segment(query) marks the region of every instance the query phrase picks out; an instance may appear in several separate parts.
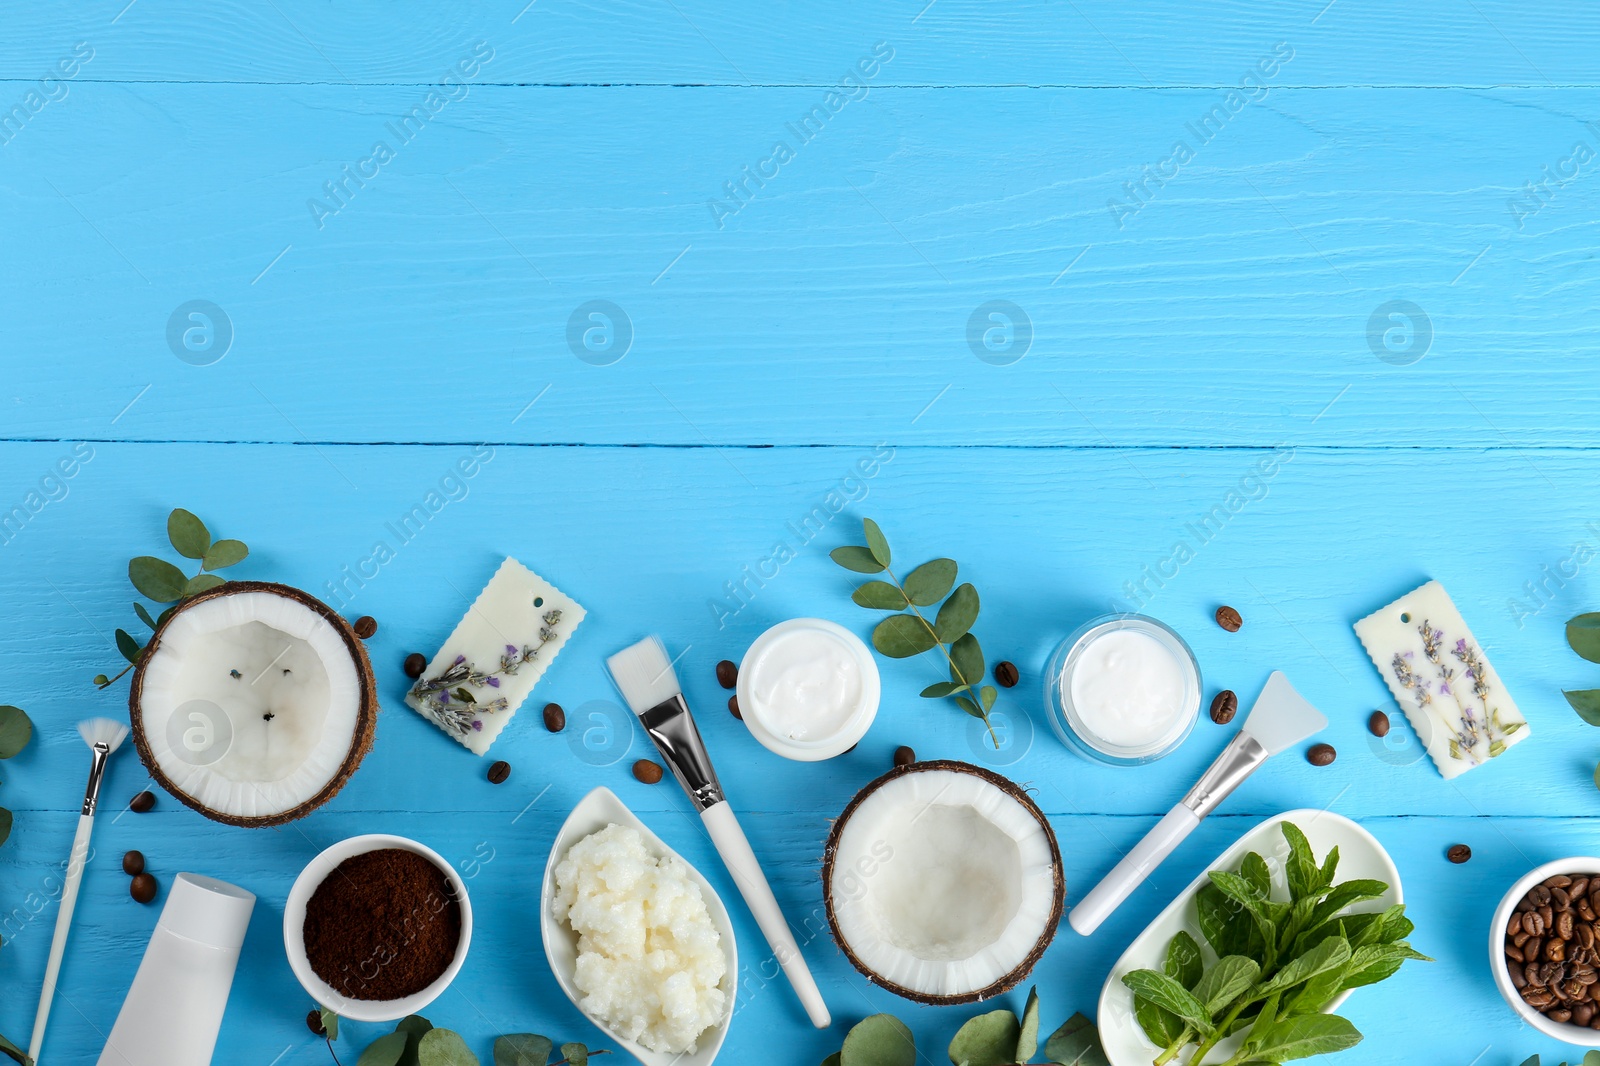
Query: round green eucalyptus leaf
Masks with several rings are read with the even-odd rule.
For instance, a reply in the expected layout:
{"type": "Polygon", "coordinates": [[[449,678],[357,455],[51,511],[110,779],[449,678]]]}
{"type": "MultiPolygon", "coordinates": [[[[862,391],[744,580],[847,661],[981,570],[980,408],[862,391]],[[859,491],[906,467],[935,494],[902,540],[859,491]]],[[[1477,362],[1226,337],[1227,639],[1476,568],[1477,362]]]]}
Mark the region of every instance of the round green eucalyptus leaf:
{"type": "Polygon", "coordinates": [[[133,605],[135,612],[142,621],[152,630],[156,629],[158,624],[156,620],[142,603],[136,601],[133,605]]]}
{"type": "Polygon", "coordinates": [[[554,1045],[551,1039],[537,1034],[512,1034],[498,1037],[493,1048],[494,1066],[547,1066],[554,1045]]]}
{"type": "Polygon", "coordinates": [[[339,1036],[339,1029],[340,1017],[337,1012],[326,1008],[320,1008],[319,1013],[321,1023],[329,1039],[337,1040],[339,1036]]]}
{"type": "Polygon", "coordinates": [[[881,581],[869,581],[858,587],[852,595],[852,599],[857,605],[871,609],[899,611],[909,606],[907,598],[900,590],[890,583],[881,581]]]}
{"type": "Polygon", "coordinates": [[[907,658],[932,649],[938,642],[922,620],[910,614],[891,615],[879,623],[873,633],[873,645],[883,654],[891,658],[907,658]]]}
{"type": "Polygon", "coordinates": [[[970,1019],[959,1029],[949,1047],[950,1061],[957,1066],[1001,1066],[1019,1061],[1016,1057],[1021,1028],[1017,1018],[1010,1010],[1001,1009],[983,1014],[970,1019]]]}
{"type": "Polygon", "coordinates": [[[1591,725],[1600,726],[1600,689],[1568,690],[1563,692],[1564,696],[1582,720],[1591,725]]]}
{"type": "Polygon", "coordinates": [[[996,687],[985,685],[979,691],[980,702],[985,713],[992,709],[998,695],[996,687]]]}
{"type": "Polygon", "coordinates": [[[1019,1063],[1030,1063],[1038,1051],[1039,1035],[1039,997],[1035,986],[1029,992],[1021,1022],[1014,1062],[1019,1063]]]}
{"type": "Polygon", "coordinates": [[[980,606],[978,593],[972,583],[964,583],[956,588],[937,613],[935,626],[940,642],[952,643],[968,632],[978,617],[980,606]]]}
{"type": "Polygon", "coordinates": [[[202,565],[203,570],[212,571],[236,565],[248,556],[248,548],[243,542],[235,539],[225,539],[214,542],[204,554],[202,565]]]}
{"type": "Polygon", "coordinates": [[[971,685],[977,685],[984,678],[985,664],[984,657],[977,639],[972,633],[966,633],[950,645],[949,653],[952,666],[952,679],[971,685]]]}
{"type": "Polygon", "coordinates": [[[176,566],[164,560],[150,556],[139,556],[129,562],[129,579],[141,594],[158,603],[172,603],[181,598],[188,579],[176,566]]]}
{"type": "Polygon", "coordinates": [[[868,1017],[853,1027],[846,1036],[840,1055],[840,1066],[916,1066],[917,1058],[913,1036],[909,1028],[897,1018],[887,1014],[876,1014],[868,1017]]]}
{"type": "Polygon", "coordinates": [[[211,543],[210,534],[203,522],[192,513],[180,508],[172,510],[168,519],[168,533],[171,544],[180,555],[192,559],[202,559],[211,543]]]}
{"type": "Polygon", "coordinates": [[[833,549],[830,553],[830,558],[838,565],[854,572],[868,574],[880,573],[885,569],[884,565],[878,562],[866,547],[850,545],[833,549]]]}
{"type": "Polygon", "coordinates": [[[115,632],[115,640],[119,651],[128,662],[137,663],[142,648],[136,639],[123,629],[117,628],[115,632]]]}
{"type": "Polygon", "coordinates": [[[396,1066],[406,1049],[408,1038],[406,1033],[397,1031],[378,1038],[363,1052],[357,1062],[357,1066],[396,1066]]]}
{"type": "Polygon", "coordinates": [[[457,1033],[443,1029],[432,1029],[423,1035],[418,1045],[418,1066],[481,1066],[480,1062],[457,1033]]]}
{"type": "Polygon", "coordinates": [[[561,1045],[560,1052],[569,1066],[587,1066],[589,1056],[589,1052],[586,1046],[580,1043],[572,1042],[561,1045]]]}
{"type": "Polygon", "coordinates": [[[16,706],[2,705],[0,709],[0,759],[9,759],[21,752],[30,741],[33,731],[32,723],[26,713],[16,706]]]}
{"type": "Polygon", "coordinates": [[[1591,612],[1575,616],[1566,623],[1566,637],[1569,644],[1577,654],[1589,661],[1600,663],[1600,612],[1591,612]]]}
{"type": "Polygon", "coordinates": [[[919,566],[906,576],[903,585],[912,603],[918,606],[931,606],[940,602],[950,591],[954,584],[958,569],[956,561],[946,558],[939,558],[919,566]]]}
{"type": "Polygon", "coordinates": [[[11,832],[13,824],[13,815],[11,811],[4,808],[0,808],[0,844],[5,843],[11,832]]]}
{"type": "Polygon", "coordinates": [[[187,580],[183,592],[183,596],[191,596],[226,583],[224,579],[212,574],[199,574],[187,580]]]}
{"type": "Polygon", "coordinates": [[[863,525],[867,548],[875,560],[883,567],[887,568],[891,562],[891,555],[889,546],[885,537],[876,522],[869,518],[863,520],[863,525]]]}

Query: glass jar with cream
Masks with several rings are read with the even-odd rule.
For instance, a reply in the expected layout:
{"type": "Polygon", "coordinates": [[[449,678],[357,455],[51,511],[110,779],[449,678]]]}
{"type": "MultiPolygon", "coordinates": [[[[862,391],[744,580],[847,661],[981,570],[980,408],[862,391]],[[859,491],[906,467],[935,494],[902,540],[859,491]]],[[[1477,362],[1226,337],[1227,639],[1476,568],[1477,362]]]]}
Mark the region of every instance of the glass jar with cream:
{"type": "Polygon", "coordinates": [[[1045,672],[1045,709],[1052,728],[1066,745],[1089,759],[1112,765],[1136,765],[1154,761],[1170,753],[1188,736],[1198,716],[1201,688],[1200,668],[1191,650],[1173,629],[1154,619],[1135,614],[1116,614],[1091,619],[1066,639],[1051,657],[1045,672]]]}
{"type": "Polygon", "coordinates": [[[831,621],[812,618],[791,619],[767,629],[748,649],[739,668],[736,695],[744,723],[761,744],[779,755],[801,761],[817,761],[841,754],[861,740],[875,717],[880,697],[880,676],[870,650],[854,633],[831,621]]]}

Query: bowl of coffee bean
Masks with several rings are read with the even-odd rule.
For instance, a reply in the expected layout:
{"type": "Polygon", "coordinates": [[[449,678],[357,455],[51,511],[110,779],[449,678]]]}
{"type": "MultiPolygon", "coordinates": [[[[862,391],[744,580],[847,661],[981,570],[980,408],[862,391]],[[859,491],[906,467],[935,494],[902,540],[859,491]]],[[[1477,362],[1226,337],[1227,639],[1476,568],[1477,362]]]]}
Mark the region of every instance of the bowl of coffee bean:
{"type": "Polygon", "coordinates": [[[1491,968],[1500,993],[1524,1021],[1548,1036],[1575,1045],[1594,1045],[1600,1026],[1600,857],[1576,857],[1543,864],[1516,882],[1501,900],[1490,929],[1491,968]]]}

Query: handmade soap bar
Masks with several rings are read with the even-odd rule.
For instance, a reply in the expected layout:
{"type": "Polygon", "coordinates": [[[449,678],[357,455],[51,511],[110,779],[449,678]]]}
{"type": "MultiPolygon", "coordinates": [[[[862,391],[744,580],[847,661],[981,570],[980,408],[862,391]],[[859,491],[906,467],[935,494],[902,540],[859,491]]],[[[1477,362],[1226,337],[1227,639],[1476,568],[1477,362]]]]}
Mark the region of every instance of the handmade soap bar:
{"type": "Polygon", "coordinates": [[[1425,748],[1445,778],[1454,777],[1499,755],[1529,735],[1529,727],[1441,584],[1432,580],[1354,624],[1354,629],[1425,748]]]}
{"type": "Polygon", "coordinates": [[[406,697],[406,703],[475,753],[483,755],[516,712],[586,614],[584,608],[514,559],[507,558],[462,618],[406,697]]]}

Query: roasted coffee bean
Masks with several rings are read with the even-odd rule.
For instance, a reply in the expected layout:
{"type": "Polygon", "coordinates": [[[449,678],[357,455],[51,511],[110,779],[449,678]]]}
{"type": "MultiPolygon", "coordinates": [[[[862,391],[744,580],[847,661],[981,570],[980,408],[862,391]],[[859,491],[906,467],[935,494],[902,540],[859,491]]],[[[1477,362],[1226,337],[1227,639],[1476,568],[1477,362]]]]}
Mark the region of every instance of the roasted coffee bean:
{"type": "Polygon", "coordinates": [[[1597,915],[1588,898],[1580,900],[1575,908],[1580,917],[1586,921],[1593,922],[1597,920],[1597,915]]]}
{"type": "Polygon", "coordinates": [[[1521,968],[1514,965],[1508,965],[1508,974],[1513,984],[1519,991],[1528,987],[1528,982],[1521,968]]]}
{"type": "Polygon", "coordinates": [[[153,809],[157,800],[151,791],[142,791],[134,796],[128,806],[134,813],[146,813],[153,809]]]}
{"type": "Polygon", "coordinates": [[[543,721],[548,731],[554,733],[562,731],[566,724],[566,718],[564,710],[558,703],[551,702],[546,704],[543,710],[543,721]]]}
{"type": "Polygon", "coordinates": [[[1566,875],[1561,874],[1557,874],[1543,880],[1542,884],[1546,887],[1554,888],[1559,887],[1566,887],[1572,883],[1572,878],[1566,875]]]}
{"type": "Polygon", "coordinates": [[[716,665],[715,671],[718,682],[725,689],[734,689],[737,682],[738,668],[731,660],[720,660],[716,665]]]}
{"type": "Polygon", "coordinates": [[[904,745],[897,747],[893,755],[893,760],[894,766],[899,767],[907,766],[916,762],[916,756],[914,750],[908,746],[904,745]]]}
{"type": "Polygon", "coordinates": [[[1215,619],[1218,625],[1228,632],[1236,632],[1242,627],[1242,615],[1233,607],[1224,605],[1217,608],[1215,614],[1215,619]]]}
{"type": "Polygon", "coordinates": [[[1369,732],[1376,737],[1384,737],[1390,732],[1391,724],[1389,718],[1386,713],[1380,710],[1376,710],[1369,716],[1368,725],[1369,732]]]}
{"type": "Polygon", "coordinates": [[[1534,963],[1525,963],[1523,970],[1525,979],[1532,987],[1543,987],[1545,983],[1542,973],[1542,966],[1534,963]]]}
{"type": "Polygon", "coordinates": [[[511,767],[508,762],[502,760],[492,763],[487,772],[487,778],[490,783],[497,784],[502,784],[510,777],[511,767]]]}
{"type": "Polygon", "coordinates": [[[420,678],[427,666],[427,659],[419,653],[411,653],[406,656],[403,665],[403,670],[408,677],[415,679],[420,678]]]}
{"type": "Polygon", "coordinates": [[[1574,901],[1587,895],[1590,881],[1589,877],[1579,877],[1574,880],[1571,885],[1567,886],[1567,891],[1574,901]]]}
{"type": "Polygon", "coordinates": [[[1522,952],[1520,947],[1511,943],[1507,943],[1504,947],[1504,953],[1507,959],[1515,963],[1523,962],[1522,952]]]}
{"type": "Polygon", "coordinates": [[[1551,904],[1554,909],[1558,911],[1566,911],[1571,905],[1571,899],[1567,892],[1562,888],[1554,886],[1551,890],[1551,904]]]}
{"type": "Polygon", "coordinates": [[[1528,930],[1524,929],[1519,931],[1512,936],[1512,944],[1520,949],[1520,948],[1532,935],[1528,930]]]}
{"type": "Polygon", "coordinates": [[[1593,925],[1587,922],[1577,922],[1574,927],[1574,935],[1586,952],[1593,949],[1595,941],[1595,935],[1593,925]]]}
{"type": "Polygon", "coordinates": [[[1546,904],[1538,908],[1538,912],[1543,919],[1545,930],[1553,929],[1554,924],[1554,910],[1550,905],[1546,904]]]}
{"type": "Polygon", "coordinates": [[[1574,971],[1571,975],[1574,979],[1587,986],[1593,985],[1600,981],[1600,974],[1591,966],[1585,965],[1574,971]]]}
{"type": "Polygon", "coordinates": [[[1575,979],[1570,979],[1559,986],[1559,991],[1565,993],[1568,1000],[1581,1002],[1588,997],[1588,986],[1575,979]]]}
{"type": "Polygon", "coordinates": [[[364,640],[371,638],[378,631],[378,624],[372,616],[360,616],[353,624],[354,631],[358,637],[364,640]]]}
{"type": "Polygon", "coordinates": [[[1546,1016],[1553,1021],[1560,1023],[1565,1023],[1571,1020],[1574,1014],[1573,1010],[1563,1008],[1547,1012],[1546,1016]]]}
{"type": "Polygon", "coordinates": [[[1224,725],[1232,721],[1236,715],[1238,707],[1237,695],[1231,690],[1224,689],[1217,693],[1210,706],[1210,716],[1213,722],[1224,725]]]}
{"type": "Polygon", "coordinates": [[[327,1035],[322,1019],[321,1012],[316,1009],[311,1009],[306,1016],[306,1025],[311,1032],[319,1036],[327,1035]]]}
{"type": "Polygon", "coordinates": [[[123,856],[122,865],[125,873],[131,876],[135,876],[145,871],[145,859],[142,853],[136,850],[130,850],[123,856]]]}
{"type": "Polygon", "coordinates": [[[1554,962],[1563,962],[1566,957],[1566,941],[1552,937],[1545,942],[1544,953],[1547,960],[1554,962]]]}
{"type": "Polygon", "coordinates": [[[1588,1026],[1594,1018],[1595,1009],[1591,1002],[1583,1002],[1574,1007],[1572,1022],[1580,1026],[1588,1026]]]}
{"type": "Polygon", "coordinates": [[[1523,917],[1523,930],[1535,937],[1542,936],[1546,930],[1543,918],[1537,910],[1525,913],[1523,917]]]}
{"type": "Polygon", "coordinates": [[[727,705],[730,712],[735,718],[742,721],[742,712],[736,695],[729,697],[727,705]]]}
{"type": "Polygon", "coordinates": [[[1332,745],[1325,743],[1313,744],[1307,751],[1306,758],[1312,765],[1321,767],[1329,765],[1334,762],[1337,756],[1336,750],[1332,745]]]}
{"type": "Polygon", "coordinates": [[[1550,899],[1550,892],[1548,886],[1542,885],[1536,885],[1527,893],[1528,897],[1536,907],[1543,906],[1549,903],[1550,899]]]}
{"type": "Polygon", "coordinates": [[[133,899],[142,904],[148,904],[156,898],[159,886],[155,878],[149,872],[142,872],[132,878],[130,885],[130,893],[133,899]]]}
{"type": "Polygon", "coordinates": [[[640,759],[633,764],[632,771],[634,777],[641,782],[652,785],[661,782],[663,775],[663,768],[658,764],[648,759],[640,759]]]}
{"type": "Polygon", "coordinates": [[[1544,942],[1542,938],[1535,936],[1523,944],[1522,955],[1526,962],[1532,963],[1539,959],[1544,942]]]}
{"type": "Polygon", "coordinates": [[[1506,932],[1508,936],[1513,936],[1522,931],[1522,913],[1514,911],[1508,923],[1506,932]]]}
{"type": "Polygon", "coordinates": [[[1545,988],[1531,987],[1522,991],[1523,1000],[1530,1006],[1541,1010],[1552,1005],[1555,1001],[1555,997],[1545,988]]]}
{"type": "Polygon", "coordinates": [[[1461,864],[1470,860],[1472,853],[1469,845],[1457,843],[1449,847],[1446,854],[1448,860],[1455,864],[1461,864]]]}
{"type": "Polygon", "coordinates": [[[1020,673],[1017,667],[1009,661],[1002,660],[995,665],[993,675],[997,684],[1005,688],[1013,687],[1020,681],[1020,673]]]}
{"type": "Polygon", "coordinates": [[[1564,911],[1558,915],[1555,928],[1557,936],[1564,941],[1573,939],[1575,927],[1572,912],[1564,911]]]}

